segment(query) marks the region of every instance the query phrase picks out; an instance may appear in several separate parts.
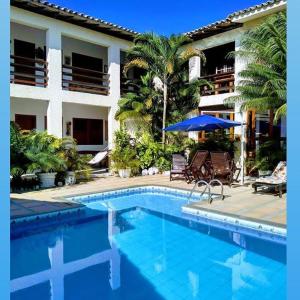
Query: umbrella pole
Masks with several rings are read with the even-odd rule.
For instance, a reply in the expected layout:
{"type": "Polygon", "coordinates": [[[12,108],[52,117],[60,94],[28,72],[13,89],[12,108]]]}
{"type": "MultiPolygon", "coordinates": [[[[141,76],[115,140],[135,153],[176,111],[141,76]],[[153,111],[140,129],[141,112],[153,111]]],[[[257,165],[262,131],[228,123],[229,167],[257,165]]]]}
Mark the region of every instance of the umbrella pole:
{"type": "Polygon", "coordinates": [[[245,164],[244,166],[245,158],[245,132],[244,123],[242,119],[241,132],[242,130],[241,139],[241,177],[240,184],[243,185],[244,185],[244,174],[245,164]]]}

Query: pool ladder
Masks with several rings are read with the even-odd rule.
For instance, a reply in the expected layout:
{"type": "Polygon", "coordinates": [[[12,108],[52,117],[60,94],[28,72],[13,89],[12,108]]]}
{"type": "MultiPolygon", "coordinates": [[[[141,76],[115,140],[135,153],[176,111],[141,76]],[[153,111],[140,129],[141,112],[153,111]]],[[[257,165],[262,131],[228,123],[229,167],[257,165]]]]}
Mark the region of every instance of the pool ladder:
{"type": "Polygon", "coordinates": [[[224,191],[222,182],[220,180],[216,179],[213,179],[209,181],[209,184],[207,181],[201,180],[195,181],[195,183],[188,197],[188,204],[189,204],[193,193],[194,193],[198,185],[198,187],[201,185],[205,185],[205,189],[201,192],[200,196],[201,198],[208,189],[208,202],[211,204],[213,200],[212,194],[211,193],[211,187],[216,184],[220,185],[221,189],[221,194],[218,196],[213,199],[222,198],[220,199],[224,200],[224,195],[223,191],[224,191]]]}

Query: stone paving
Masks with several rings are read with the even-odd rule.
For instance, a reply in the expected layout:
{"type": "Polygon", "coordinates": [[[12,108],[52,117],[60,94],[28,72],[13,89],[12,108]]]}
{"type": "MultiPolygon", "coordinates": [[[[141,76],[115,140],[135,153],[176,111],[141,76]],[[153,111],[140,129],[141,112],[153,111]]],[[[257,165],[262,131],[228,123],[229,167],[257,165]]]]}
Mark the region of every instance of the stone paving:
{"type": "MultiPolygon", "coordinates": [[[[57,210],[74,208],[79,205],[63,199],[64,197],[73,195],[86,194],[137,186],[149,185],[164,186],[190,190],[193,186],[182,180],[175,180],[170,182],[169,177],[164,175],[153,175],[151,176],[135,177],[125,179],[113,176],[104,176],[101,178],[97,178],[90,182],[76,185],[21,193],[20,194],[14,193],[11,194],[11,217],[14,218],[41,213],[52,212],[57,210]]],[[[192,204],[193,207],[202,210],[207,210],[219,213],[237,216],[238,218],[252,219],[281,226],[286,226],[286,194],[281,198],[271,193],[258,193],[254,194],[250,184],[243,186],[224,187],[224,193],[225,197],[224,201],[220,200],[216,200],[209,204],[205,201],[192,204]]],[[[212,192],[219,193],[219,187],[215,187],[212,192]]]]}

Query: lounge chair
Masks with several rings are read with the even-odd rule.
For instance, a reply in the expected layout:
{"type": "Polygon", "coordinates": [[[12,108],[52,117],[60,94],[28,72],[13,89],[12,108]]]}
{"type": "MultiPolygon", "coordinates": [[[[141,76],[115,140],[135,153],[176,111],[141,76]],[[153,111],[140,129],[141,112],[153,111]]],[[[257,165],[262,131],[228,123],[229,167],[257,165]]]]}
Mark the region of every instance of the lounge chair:
{"type": "Polygon", "coordinates": [[[102,161],[108,156],[108,148],[106,148],[102,151],[97,153],[88,163],[91,165],[97,165],[102,161]]]}
{"type": "Polygon", "coordinates": [[[174,180],[173,179],[173,176],[175,176],[179,178],[185,178],[185,170],[187,163],[187,162],[184,156],[180,154],[173,154],[172,157],[172,164],[170,172],[170,181],[174,180]]]}
{"type": "Polygon", "coordinates": [[[254,191],[256,194],[258,187],[271,187],[278,191],[279,193],[279,197],[282,198],[282,194],[283,190],[286,186],[286,162],[284,161],[280,161],[275,169],[271,175],[269,176],[258,178],[252,186],[254,189],[254,191]]]}
{"type": "Polygon", "coordinates": [[[230,187],[233,181],[233,177],[235,172],[235,166],[234,161],[230,156],[228,152],[212,152],[210,153],[211,161],[212,175],[212,179],[216,179],[220,180],[223,184],[228,184],[230,187]]]}
{"type": "Polygon", "coordinates": [[[201,150],[197,151],[192,160],[190,164],[191,165],[186,166],[185,171],[184,170],[186,181],[189,183],[196,180],[209,180],[210,178],[209,170],[207,166],[207,160],[209,156],[209,152],[207,151],[199,151],[201,150]]]}

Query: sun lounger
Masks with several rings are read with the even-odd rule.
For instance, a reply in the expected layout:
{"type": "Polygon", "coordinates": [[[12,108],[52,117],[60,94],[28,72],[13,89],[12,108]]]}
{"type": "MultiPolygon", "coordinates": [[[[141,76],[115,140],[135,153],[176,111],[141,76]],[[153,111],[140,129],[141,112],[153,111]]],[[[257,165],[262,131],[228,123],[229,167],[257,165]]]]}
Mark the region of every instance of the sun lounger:
{"type": "Polygon", "coordinates": [[[108,150],[106,147],[106,149],[102,151],[97,153],[88,163],[91,165],[96,165],[98,164],[105,159],[108,155],[108,150]]]}
{"type": "Polygon", "coordinates": [[[170,172],[170,181],[174,180],[173,179],[173,177],[184,178],[185,178],[185,169],[187,165],[187,162],[184,156],[180,154],[173,154],[172,157],[172,164],[170,172]]]}
{"type": "Polygon", "coordinates": [[[212,178],[220,180],[223,184],[228,184],[230,187],[233,181],[233,176],[235,172],[235,165],[233,160],[230,156],[228,152],[211,152],[210,154],[211,158],[212,178]]]}
{"type": "Polygon", "coordinates": [[[282,198],[282,194],[283,190],[286,186],[286,180],[287,182],[286,175],[286,162],[284,161],[280,161],[275,169],[272,174],[272,175],[264,177],[258,178],[252,186],[254,188],[254,192],[257,192],[258,187],[271,187],[278,191],[279,193],[279,197],[282,198]]]}

